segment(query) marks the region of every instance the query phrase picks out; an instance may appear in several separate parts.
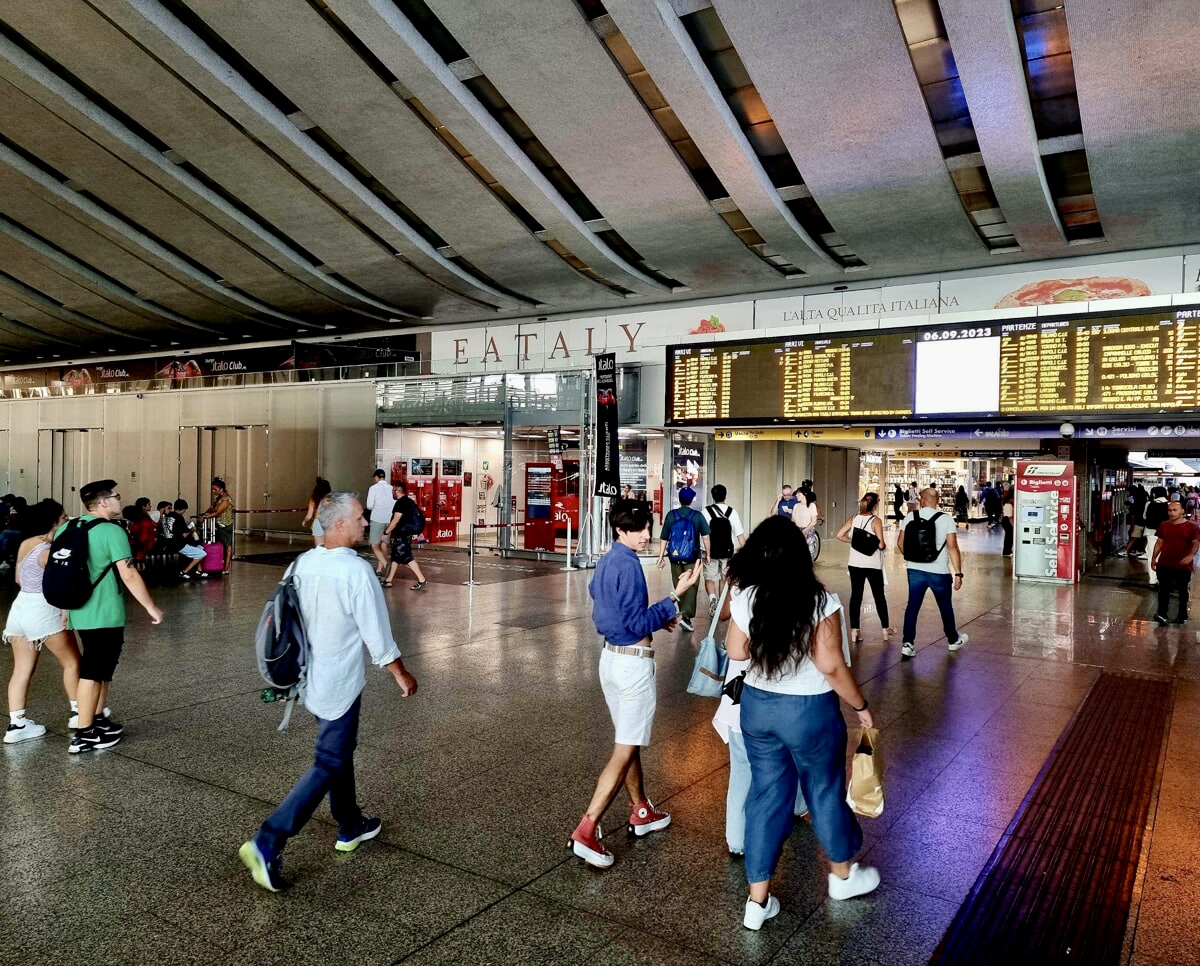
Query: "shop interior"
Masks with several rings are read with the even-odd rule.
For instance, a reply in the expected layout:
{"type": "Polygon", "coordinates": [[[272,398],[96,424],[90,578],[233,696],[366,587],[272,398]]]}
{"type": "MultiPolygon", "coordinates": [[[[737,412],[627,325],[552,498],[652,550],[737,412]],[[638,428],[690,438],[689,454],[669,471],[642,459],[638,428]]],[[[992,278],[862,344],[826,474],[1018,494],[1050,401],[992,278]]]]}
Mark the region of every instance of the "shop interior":
{"type": "MultiPolygon", "coordinates": [[[[506,467],[505,432],[502,427],[380,428],[377,438],[377,465],[385,469],[392,484],[403,480],[429,522],[424,536],[430,543],[467,548],[473,524],[477,525],[475,540],[478,548],[555,553],[578,548],[581,522],[586,524],[591,500],[582,481],[581,429],[577,426],[515,425],[511,428],[509,461],[506,467]]],[[[623,427],[619,429],[621,492],[628,498],[661,502],[665,436],[660,430],[623,427]]]]}

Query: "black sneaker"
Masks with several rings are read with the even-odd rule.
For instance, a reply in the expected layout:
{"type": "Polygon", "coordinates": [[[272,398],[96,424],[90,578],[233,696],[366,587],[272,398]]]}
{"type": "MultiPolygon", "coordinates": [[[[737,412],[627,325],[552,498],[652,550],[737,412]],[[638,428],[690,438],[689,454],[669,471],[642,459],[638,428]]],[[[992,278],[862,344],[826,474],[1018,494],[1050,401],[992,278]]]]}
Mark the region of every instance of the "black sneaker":
{"type": "Polygon", "coordinates": [[[178,576],[183,580],[192,580],[192,575],[185,571],[181,571],[178,576]]]}
{"type": "Polygon", "coordinates": [[[86,750],[101,750],[109,748],[120,742],[122,736],[105,733],[94,725],[90,728],[78,730],[69,748],[70,753],[76,753],[86,750]]]}
{"type": "Polygon", "coordinates": [[[412,585],[411,590],[417,591],[424,590],[428,582],[429,581],[425,580],[412,585]]]}
{"type": "Polygon", "coordinates": [[[122,725],[103,715],[99,715],[94,718],[93,728],[101,733],[111,737],[119,736],[123,735],[124,729],[122,725]]]}
{"type": "Polygon", "coordinates": [[[1161,626],[1167,626],[1169,623],[1168,618],[1164,615],[1160,614],[1156,614],[1154,620],[1161,626]]]}
{"type": "Polygon", "coordinates": [[[73,737],[68,748],[69,753],[76,754],[86,752],[91,752],[95,749],[93,744],[85,740],[81,733],[77,732],[73,737]]]}

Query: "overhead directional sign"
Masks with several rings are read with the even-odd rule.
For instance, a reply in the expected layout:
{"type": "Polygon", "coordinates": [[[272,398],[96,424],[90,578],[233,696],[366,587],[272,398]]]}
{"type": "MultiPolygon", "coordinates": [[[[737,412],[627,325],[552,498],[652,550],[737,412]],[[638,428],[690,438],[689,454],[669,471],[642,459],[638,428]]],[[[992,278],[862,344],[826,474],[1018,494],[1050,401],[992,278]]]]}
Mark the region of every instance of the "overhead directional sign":
{"type": "Polygon", "coordinates": [[[841,428],[819,427],[801,427],[784,429],[773,428],[767,429],[748,429],[716,430],[713,437],[718,441],[764,441],[775,440],[779,441],[822,442],[868,442],[876,439],[876,431],[873,427],[841,428]]]}
{"type": "Polygon", "coordinates": [[[975,426],[920,425],[916,426],[892,426],[875,428],[875,439],[880,440],[974,440],[978,441],[1035,438],[1059,435],[1059,425],[1027,425],[1003,427],[989,425],[975,426]]]}
{"type": "Polygon", "coordinates": [[[1080,437],[1117,439],[1128,438],[1200,438],[1200,424],[1187,425],[1171,423],[1138,426],[1105,424],[1101,425],[1080,424],[1076,428],[1076,435],[1080,437]]]}

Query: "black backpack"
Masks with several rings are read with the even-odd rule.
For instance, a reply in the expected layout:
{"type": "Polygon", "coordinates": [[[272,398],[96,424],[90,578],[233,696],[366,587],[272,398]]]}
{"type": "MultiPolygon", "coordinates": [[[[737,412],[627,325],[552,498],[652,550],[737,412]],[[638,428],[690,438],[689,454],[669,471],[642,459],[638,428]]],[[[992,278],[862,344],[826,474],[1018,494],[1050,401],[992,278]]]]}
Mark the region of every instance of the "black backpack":
{"type": "Polygon", "coordinates": [[[937,519],[945,514],[939,511],[928,518],[921,517],[919,511],[914,512],[913,519],[905,526],[903,546],[903,556],[907,561],[919,563],[931,563],[938,559],[942,549],[937,542],[937,519]]]}
{"type": "Polygon", "coordinates": [[[44,599],[53,606],[65,610],[77,610],[87,603],[95,589],[115,566],[116,561],[110,562],[94,581],[90,578],[88,533],[99,524],[111,524],[115,521],[97,518],[86,522],[75,519],[70,520],[51,544],[42,583],[44,599]]]}
{"type": "Polygon", "coordinates": [[[706,508],[709,517],[710,539],[710,557],[715,560],[731,559],[734,549],[732,526],[730,519],[733,511],[733,507],[728,507],[723,514],[717,505],[711,505],[706,508]]]}
{"type": "Polygon", "coordinates": [[[295,700],[302,698],[306,690],[309,643],[296,587],[293,562],[264,606],[255,634],[256,655],[261,675],[270,687],[261,694],[265,701],[283,700],[288,703],[278,731],[286,731],[295,700]]]}
{"type": "Polygon", "coordinates": [[[426,519],[419,506],[413,500],[413,505],[409,522],[404,532],[412,536],[418,535],[422,533],[426,524],[426,519]]]}

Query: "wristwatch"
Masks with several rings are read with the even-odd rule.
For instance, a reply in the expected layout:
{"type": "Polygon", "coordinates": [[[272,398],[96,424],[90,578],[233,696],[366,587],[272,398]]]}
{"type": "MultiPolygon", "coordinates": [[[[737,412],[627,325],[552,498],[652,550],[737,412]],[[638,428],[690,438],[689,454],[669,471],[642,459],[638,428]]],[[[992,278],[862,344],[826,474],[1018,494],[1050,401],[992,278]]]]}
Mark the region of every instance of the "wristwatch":
{"type": "Polygon", "coordinates": [[[954,577],[962,579],[965,575],[962,573],[956,573],[955,572],[954,577]]]}

